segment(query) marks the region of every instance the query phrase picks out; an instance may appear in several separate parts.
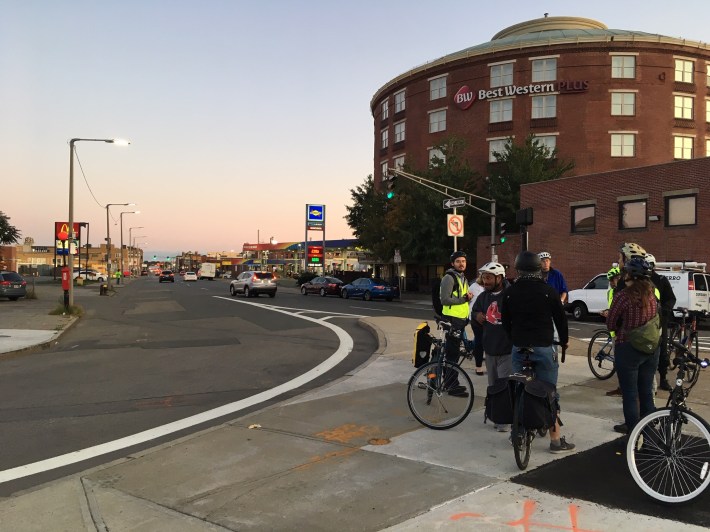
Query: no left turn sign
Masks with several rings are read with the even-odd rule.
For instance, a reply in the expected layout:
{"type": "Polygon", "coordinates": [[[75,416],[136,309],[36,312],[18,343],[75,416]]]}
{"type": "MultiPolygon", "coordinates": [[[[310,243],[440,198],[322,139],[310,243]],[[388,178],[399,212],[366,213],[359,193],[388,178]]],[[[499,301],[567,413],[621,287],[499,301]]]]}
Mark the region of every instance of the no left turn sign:
{"type": "Polygon", "coordinates": [[[462,215],[454,214],[447,214],[447,222],[448,236],[456,237],[460,237],[464,236],[464,223],[462,215]]]}

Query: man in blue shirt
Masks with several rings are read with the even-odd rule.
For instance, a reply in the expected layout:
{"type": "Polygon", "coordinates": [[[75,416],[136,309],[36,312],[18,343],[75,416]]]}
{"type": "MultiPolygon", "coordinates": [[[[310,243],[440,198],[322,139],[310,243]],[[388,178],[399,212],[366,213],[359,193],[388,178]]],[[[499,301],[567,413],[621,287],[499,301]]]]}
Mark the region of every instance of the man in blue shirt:
{"type": "Polygon", "coordinates": [[[543,280],[555,289],[560,296],[561,301],[563,305],[566,303],[568,290],[565,280],[561,272],[551,267],[551,254],[546,251],[538,253],[538,255],[541,261],[541,271],[543,280]]]}

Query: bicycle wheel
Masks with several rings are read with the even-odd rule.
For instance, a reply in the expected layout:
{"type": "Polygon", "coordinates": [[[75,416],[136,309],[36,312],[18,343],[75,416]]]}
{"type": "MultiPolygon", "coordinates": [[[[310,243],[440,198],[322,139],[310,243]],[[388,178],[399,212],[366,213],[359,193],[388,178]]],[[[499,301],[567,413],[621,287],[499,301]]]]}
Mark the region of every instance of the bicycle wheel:
{"type": "Polygon", "coordinates": [[[437,362],[431,362],[421,367],[413,374],[408,383],[407,400],[410,411],[419,422],[432,429],[441,430],[451,428],[462,422],[471,411],[474,399],[474,392],[471,380],[467,373],[458,365],[446,361],[441,364],[437,362]]]}
{"type": "Polygon", "coordinates": [[[589,343],[588,350],[588,362],[590,369],[596,378],[602,380],[606,380],[613,376],[615,372],[614,363],[614,345],[612,337],[608,331],[598,331],[592,337],[589,343]]]}
{"type": "Polygon", "coordinates": [[[518,383],[515,397],[513,419],[511,436],[516,464],[522,470],[526,469],[529,462],[531,445],[533,436],[532,432],[525,429],[521,422],[522,398],[523,385],[518,383]]]}
{"type": "Polygon", "coordinates": [[[710,484],[710,433],[704,420],[691,412],[685,411],[673,411],[669,408],[663,408],[645,416],[632,431],[627,445],[626,454],[629,469],[636,484],[647,494],[657,500],[668,503],[678,503],[687,501],[699,495],[710,484]]]}

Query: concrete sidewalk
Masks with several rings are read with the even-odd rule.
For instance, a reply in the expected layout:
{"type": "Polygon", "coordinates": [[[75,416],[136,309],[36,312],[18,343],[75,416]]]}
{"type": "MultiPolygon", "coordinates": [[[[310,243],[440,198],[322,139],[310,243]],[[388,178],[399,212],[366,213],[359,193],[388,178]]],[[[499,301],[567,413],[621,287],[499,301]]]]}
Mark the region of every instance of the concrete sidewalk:
{"type": "MultiPolygon", "coordinates": [[[[544,529],[588,530],[678,530],[679,523],[608,508],[580,500],[569,500],[508,481],[519,473],[507,437],[481,421],[487,377],[476,377],[469,362],[476,395],[473,412],[461,425],[443,432],[424,428],[411,417],[406,402],[406,384],[414,369],[411,365],[412,333],[419,320],[390,317],[364,318],[360,323],[378,337],[380,348],[365,365],[337,382],[282,403],[204,431],[44,485],[0,501],[3,530],[138,530],[142,531],[259,530],[477,530],[544,529]],[[524,526],[521,517],[533,514],[537,527],[524,526]]],[[[564,408],[565,433],[583,451],[617,438],[611,427],[621,419],[620,399],[604,396],[617,382],[593,380],[586,362],[586,343],[574,340],[566,363],[561,368],[559,386],[564,408]]],[[[536,439],[528,471],[563,457],[547,452],[548,438],[536,439]]],[[[707,416],[708,385],[701,381],[694,391],[695,410],[707,416]]],[[[683,524],[683,530],[705,530],[683,524]]]]}

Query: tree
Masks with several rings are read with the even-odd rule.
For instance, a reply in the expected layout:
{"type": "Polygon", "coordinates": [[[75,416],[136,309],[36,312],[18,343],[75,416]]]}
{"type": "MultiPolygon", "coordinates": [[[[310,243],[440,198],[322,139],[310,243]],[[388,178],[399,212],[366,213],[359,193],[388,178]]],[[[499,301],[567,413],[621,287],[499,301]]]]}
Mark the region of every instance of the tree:
{"type": "Polygon", "coordinates": [[[351,190],[352,205],[346,206],[347,213],[345,219],[362,246],[368,249],[376,256],[380,258],[387,256],[387,247],[385,243],[386,223],[384,223],[388,208],[384,194],[375,190],[373,176],[369,174],[363,184],[351,190]]]}
{"type": "Polygon", "coordinates": [[[497,215],[500,220],[511,224],[515,223],[515,213],[520,207],[520,186],[524,184],[545,181],[560,178],[573,169],[575,165],[573,161],[562,161],[557,158],[557,148],[551,150],[539,142],[531,133],[525,139],[522,145],[516,145],[511,138],[508,139],[502,152],[493,152],[496,162],[489,164],[489,175],[491,195],[497,202],[497,215]]]}
{"type": "Polygon", "coordinates": [[[19,242],[20,235],[21,235],[20,231],[9,223],[10,217],[6,216],[1,210],[0,212],[0,245],[6,245],[15,244],[19,242]]]}

